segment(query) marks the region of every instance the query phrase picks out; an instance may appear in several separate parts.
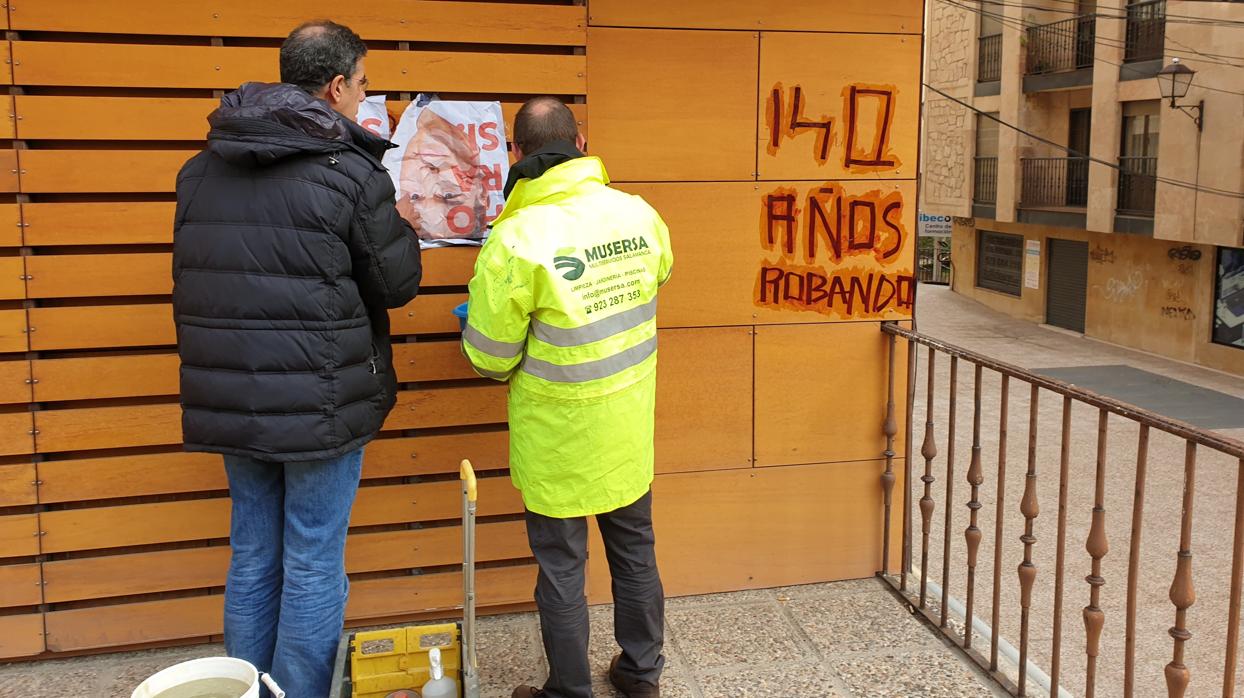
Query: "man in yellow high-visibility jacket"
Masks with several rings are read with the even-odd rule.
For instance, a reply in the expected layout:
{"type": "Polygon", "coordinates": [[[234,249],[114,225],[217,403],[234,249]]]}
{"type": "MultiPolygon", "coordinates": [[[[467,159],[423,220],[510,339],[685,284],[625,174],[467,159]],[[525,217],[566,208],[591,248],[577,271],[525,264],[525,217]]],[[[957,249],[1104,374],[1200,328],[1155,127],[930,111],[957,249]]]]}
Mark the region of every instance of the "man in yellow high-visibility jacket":
{"type": "Polygon", "coordinates": [[[622,650],[608,669],[611,682],[629,698],[659,697],[658,681],[663,666],[664,598],[655,558],[651,511],[657,350],[656,289],[669,278],[673,261],[667,226],[643,199],[611,189],[601,160],[582,155],[585,144],[570,110],[555,98],[536,98],[524,105],[515,119],[515,164],[506,185],[507,202],[476,262],[462,349],[480,375],[509,382],[510,464],[513,481],[524,497],[529,541],[540,568],[535,594],[550,671],[545,687],[519,686],[513,698],[576,698],[592,696],[588,651],[588,613],[584,591],[588,516],[597,516],[613,580],[616,639],[622,650]]]}

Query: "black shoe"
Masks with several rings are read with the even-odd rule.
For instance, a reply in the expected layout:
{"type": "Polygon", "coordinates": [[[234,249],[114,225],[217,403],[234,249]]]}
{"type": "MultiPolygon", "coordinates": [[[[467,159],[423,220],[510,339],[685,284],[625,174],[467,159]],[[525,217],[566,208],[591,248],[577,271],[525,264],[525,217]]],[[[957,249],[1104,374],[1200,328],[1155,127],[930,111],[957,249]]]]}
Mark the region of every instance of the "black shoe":
{"type": "Polygon", "coordinates": [[[512,693],[512,698],[541,698],[546,695],[543,689],[528,685],[519,685],[512,693]]]}
{"type": "MultiPolygon", "coordinates": [[[[631,678],[623,675],[616,669],[621,655],[613,657],[610,665],[608,674],[611,684],[627,698],[660,698],[660,693],[659,685],[631,678]]],[[[519,698],[517,692],[513,698],[519,698]]],[[[524,694],[523,698],[528,698],[524,694]]]]}

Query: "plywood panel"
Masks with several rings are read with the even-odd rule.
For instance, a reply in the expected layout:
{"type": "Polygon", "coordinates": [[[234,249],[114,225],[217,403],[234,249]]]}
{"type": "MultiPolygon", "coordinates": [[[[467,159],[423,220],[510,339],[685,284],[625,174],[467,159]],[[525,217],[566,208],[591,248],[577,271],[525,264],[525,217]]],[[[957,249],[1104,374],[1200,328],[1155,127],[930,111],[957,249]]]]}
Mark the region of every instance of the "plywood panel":
{"type": "MultiPolygon", "coordinates": [[[[657,555],[667,596],[676,596],[871,577],[880,565],[883,513],[879,477],[884,467],[878,462],[865,462],[774,468],[659,475],[654,484],[654,527],[657,539],[657,555]]],[[[608,566],[594,563],[589,568],[592,603],[608,601],[608,566]]],[[[901,549],[901,524],[895,507],[893,551],[901,549]]],[[[596,537],[591,538],[591,559],[603,559],[603,548],[596,537]]]]}
{"type": "Polygon", "coordinates": [[[30,362],[23,360],[5,360],[0,362],[0,403],[10,404],[15,403],[23,403],[31,401],[31,383],[30,362]]]}
{"type": "MultiPolygon", "coordinates": [[[[911,312],[915,240],[915,182],[873,184],[863,182],[814,184],[788,182],[759,185],[739,183],[659,183],[622,185],[623,190],[643,196],[667,222],[676,259],[672,279],[661,291],[658,322],[661,327],[680,327],[815,322],[850,319],[907,319],[911,312]],[[827,185],[847,195],[842,199],[860,201],[859,235],[841,232],[842,256],[834,255],[823,226],[816,226],[816,254],[808,258],[808,195],[827,185]],[[826,283],[812,302],[772,302],[772,293],[762,294],[761,279],[766,267],[792,271],[787,290],[797,299],[805,289],[801,273],[813,273],[826,283]],[[775,221],[773,245],[768,244],[766,215],[768,196],[795,195],[793,220],[789,228],[775,221]],[[867,205],[876,202],[877,217],[871,219],[876,233],[869,245],[867,205]],[[901,207],[887,216],[899,234],[883,221],[883,208],[896,201],[901,207]],[[788,229],[794,254],[784,254],[788,229]],[[889,287],[903,282],[904,294],[889,287]],[[859,237],[859,249],[851,249],[853,238],[859,237]],[[889,286],[879,293],[882,275],[889,286]],[[898,243],[892,257],[882,258],[898,243]],[[852,286],[853,280],[870,291],[852,286]]],[[[852,206],[825,202],[828,217],[852,206]]],[[[837,221],[832,229],[844,230],[837,221]]]]}
{"type": "Polygon", "coordinates": [[[18,247],[22,245],[22,225],[21,208],[17,203],[0,203],[0,247],[18,247]]]}
{"type": "Polygon", "coordinates": [[[197,150],[178,149],[170,150],[20,150],[20,162],[23,170],[22,191],[26,193],[111,193],[174,192],[177,173],[186,160],[196,154],[197,150]]]}
{"type": "Polygon", "coordinates": [[[0,95],[0,139],[17,139],[16,130],[17,121],[13,96],[9,95],[0,95]]]}
{"type": "Polygon", "coordinates": [[[27,315],[25,310],[19,309],[0,310],[0,353],[24,352],[28,350],[27,315]]]}
{"type": "Polygon", "coordinates": [[[394,344],[394,363],[399,382],[433,381],[476,378],[478,377],[462,354],[460,342],[453,340],[400,344],[394,344]]]}
{"type": "Polygon", "coordinates": [[[461,459],[470,459],[477,473],[508,468],[508,431],[477,431],[469,434],[463,434],[376,439],[365,448],[363,478],[400,477],[452,473],[457,473],[461,459]]]}
{"type": "MultiPolygon", "coordinates": [[[[351,526],[364,526],[421,521],[440,521],[461,520],[461,486],[457,480],[426,483],[363,487],[359,489],[351,519],[351,526]]],[[[522,513],[523,509],[520,493],[512,486],[509,477],[479,478],[479,516],[489,516],[522,513]]]]}
{"type": "Polygon", "coordinates": [[[145,354],[132,356],[55,359],[37,359],[32,362],[31,371],[36,382],[34,386],[35,400],[41,402],[128,397],[177,395],[179,391],[179,360],[177,354],[145,354]]]}
{"type": "Polygon", "coordinates": [[[435,2],[423,0],[372,0],[365,6],[344,6],[328,0],[302,0],[296,3],[255,3],[248,0],[216,0],[210,8],[161,0],[128,0],[125,13],[110,12],[107,7],[91,0],[42,0],[15,12],[15,30],[42,31],[281,38],[309,17],[329,17],[350,27],[366,40],[396,40],[432,42],[576,45],[584,44],[585,7],[533,4],[474,2],[435,2]]]}
{"type": "Polygon", "coordinates": [[[24,464],[0,465],[0,507],[7,507],[33,505],[38,502],[35,482],[39,479],[34,465],[29,463],[24,464]]]}
{"type": "Polygon", "coordinates": [[[177,444],[181,442],[181,407],[175,404],[45,410],[35,413],[36,442],[39,453],[48,453],[84,450],[177,444]]]}
{"type": "Polygon", "coordinates": [[[33,606],[43,603],[42,584],[40,569],[40,565],[36,563],[28,564],[6,565],[0,566],[0,588],[5,592],[0,597],[0,605],[8,607],[33,606]]]}
{"type": "Polygon", "coordinates": [[[39,499],[45,503],[69,502],[177,493],[226,490],[228,486],[220,455],[176,452],[172,453],[45,461],[39,464],[39,499]]]}
{"type": "Polygon", "coordinates": [[[38,514],[10,514],[0,516],[0,558],[32,556],[40,554],[40,543],[38,514]]]}
{"type": "MultiPolygon", "coordinates": [[[[756,355],[755,443],[757,464],[762,466],[880,459],[886,444],[882,429],[885,416],[888,357],[885,337],[876,323],[844,323],[829,325],[768,327],[756,328],[756,355]],[[809,347],[818,347],[819,362],[808,362],[809,347]]],[[[896,401],[903,402],[905,375],[900,367],[896,385],[896,401]]],[[[895,365],[906,366],[905,350],[901,350],[895,365]]]]}
{"type": "Polygon", "coordinates": [[[835,0],[831,11],[822,0],[791,0],[778,3],[757,3],[751,0],[729,0],[666,2],[659,0],[591,0],[589,23],[593,26],[653,27],[704,29],[737,29],[799,30],[827,32],[891,33],[903,32],[919,35],[922,25],[922,3],[918,0],[891,0],[882,4],[865,0],[835,0]]]}
{"type": "MultiPolygon", "coordinates": [[[[0,84],[10,85],[14,84],[12,70],[12,47],[10,42],[6,41],[0,44],[0,56],[3,56],[5,68],[0,71],[0,84]]],[[[7,12],[4,20],[7,21],[7,12]]]]}
{"type": "Polygon", "coordinates": [[[172,293],[172,255],[168,253],[143,253],[139,254],[52,255],[35,255],[27,258],[26,273],[31,277],[27,283],[29,298],[61,298],[102,296],[167,295],[172,293]]]}
{"type": "MultiPolygon", "coordinates": [[[[175,87],[232,89],[247,81],[275,81],[279,79],[278,48],[188,46],[18,41],[12,43],[18,84],[48,86],[175,87]]],[[[375,50],[368,53],[366,67],[372,90],[385,91],[472,92],[522,94],[584,94],[586,90],[586,62],[584,56],[568,55],[375,50]]]]}
{"type": "Polygon", "coordinates": [[[29,312],[31,326],[36,329],[31,335],[31,349],[38,351],[61,349],[96,348],[140,346],[170,346],[177,343],[171,304],[142,304],[136,305],[32,308],[29,312]]]}
{"type": "Polygon", "coordinates": [[[34,452],[33,420],[31,411],[16,411],[0,413],[0,455],[22,455],[29,454],[34,452]]]}
{"type": "Polygon", "coordinates": [[[25,227],[26,244],[37,246],[132,244],[148,244],[171,243],[175,204],[170,202],[108,202],[104,203],[27,203],[22,205],[25,227]]]}
{"type": "Polygon", "coordinates": [[[752,336],[748,327],[713,329],[663,330],[659,336],[658,392],[656,414],[656,464],[658,472],[683,472],[699,470],[750,467],[752,454],[752,336]]]}
{"type": "MultiPolygon", "coordinates": [[[[446,573],[359,581],[352,585],[346,611],[347,619],[379,618],[416,612],[443,612],[454,611],[462,606],[462,581],[460,573],[446,573]]],[[[537,568],[532,565],[480,569],[476,573],[477,590],[477,601],[482,606],[495,606],[531,603],[537,568]]]]}
{"type": "Polygon", "coordinates": [[[432,333],[456,333],[460,331],[459,320],[450,312],[458,305],[467,301],[467,293],[451,293],[449,294],[421,294],[404,307],[390,311],[391,331],[392,335],[402,335],[432,333]]]}
{"type": "MultiPolygon", "coordinates": [[[[351,573],[449,565],[462,563],[462,529],[456,526],[353,535],[348,538],[346,550],[346,569],[351,573]]],[[[527,558],[530,554],[524,521],[479,524],[477,528],[477,561],[484,562],[527,558]]]]}
{"type": "Polygon", "coordinates": [[[384,430],[410,429],[504,423],[507,419],[506,386],[492,385],[407,391],[399,393],[396,406],[384,425],[384,430]]]}
{"type": "Polygon", "coordinates": [[[19,168],[17,155],[17,151],[9,149],[0,150],[0,193],[15,193],[19,191],[19,168]]]}
{"type": "Polygon", "coordinates": [[[617,181],[720,180],[753,180],[755,171],[756,105],[756,77],[758,70],[758,39],[755,33],[728,33],[649,30],[590,29],[589,67],[591,78],[588,103],[592,130],[592,153],[603,157],[612,178],[617,181]]]}
{"type": "Polygon", "coordinates": [[[765,33],[761,41],[758,148],[761,180],[876,178],[916,178],[920,99],[921,39],[913,36],[807,34],[803,33],[765,33]],[[824,124],[828,121],[830,128],[803,126],[791,129],[792,124],[824,124]]]}
{"type": "Polygon", "coordinates": [[[43,635],[44,629],[44,620],[43,615],[38,613],[16,615],[0,616],[0,657],[7,658],[29,657],[43,652],[45,648],[43,635]]]}
{"type": "Polygon", "coordinates": [[[25,258],[20,256],[0,256],[0,300],[20,300],[26,298],[26,284],[24,279],[25,271],[25,258]]]}
{"type": "Polygon", "coordinates": [[[423,275],[421,281],[422,287],[447,286],[464,286],[468,284],[473,274],[474,266],[479,248],[470,246],[452,246],[422,250],[423,275]]]}

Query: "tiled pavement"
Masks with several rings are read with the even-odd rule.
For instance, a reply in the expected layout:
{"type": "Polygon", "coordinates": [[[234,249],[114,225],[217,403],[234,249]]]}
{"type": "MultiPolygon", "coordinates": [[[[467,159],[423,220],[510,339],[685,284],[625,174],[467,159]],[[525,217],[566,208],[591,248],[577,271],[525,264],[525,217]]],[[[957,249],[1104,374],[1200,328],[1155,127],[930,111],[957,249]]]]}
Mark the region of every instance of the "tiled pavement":
{"type": "MultiPolygon", "coordinates": [[[[667,667],[661,691],[668,698],[795,698],[1000,697],[967,661],[941,642],[937,634],[910,614],[880,580],[866,580],[675,599],[667,603],[667,667]]],[[[0,666],[0,696],[16,698],[51,698],[65,695],[126,698],[142,679],[166,666],[188,659],[222,653],[221,645],[202,646],[0,666]]],[[[536,615],[530,613],[483,618],[480,623],[479,652],[484,698],[508,698],[512,686],[521,682],[541,683],[545,670],[536,615]]],[[[592,662],[602,673],[595,695],[606,698],[615,696],[602,675],[616,649],[612,640],[611,606],[592,608],[592,662]]]]}

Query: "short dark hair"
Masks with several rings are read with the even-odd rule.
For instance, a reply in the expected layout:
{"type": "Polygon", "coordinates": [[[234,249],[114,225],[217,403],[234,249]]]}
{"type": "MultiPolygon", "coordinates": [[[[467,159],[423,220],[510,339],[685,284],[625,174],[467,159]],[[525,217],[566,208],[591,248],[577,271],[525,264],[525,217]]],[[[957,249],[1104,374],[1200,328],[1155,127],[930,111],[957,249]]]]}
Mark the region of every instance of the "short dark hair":
{"type": "Polygon", "coordinates": [[[514,142],[526,155],[539,150],[554,142],[563,141],[574,143],[578,134],[578,128],[575,116],[564,103],[553,97],[537,97],[527,101],[516,114],[514,125],[514,142]]]}
{"type": "Polygon", "coordinates": [[[367,54],[367,47],[360,37],[347,27],[328,20],[316,20],[305,23],[294,29],[283,43],[280,52],[281,82],[296,85],[308,93],[315,94],[326,86],[338,75],[343,75],[348,82],[352,77],[359,60],[367,54]]]}

